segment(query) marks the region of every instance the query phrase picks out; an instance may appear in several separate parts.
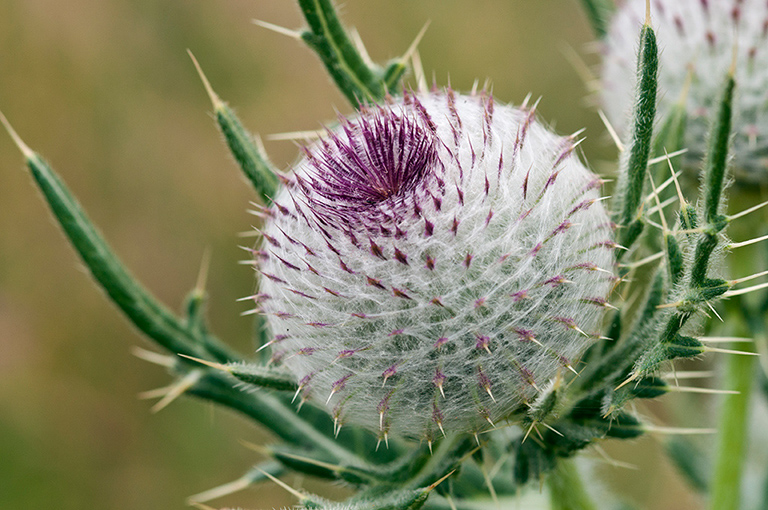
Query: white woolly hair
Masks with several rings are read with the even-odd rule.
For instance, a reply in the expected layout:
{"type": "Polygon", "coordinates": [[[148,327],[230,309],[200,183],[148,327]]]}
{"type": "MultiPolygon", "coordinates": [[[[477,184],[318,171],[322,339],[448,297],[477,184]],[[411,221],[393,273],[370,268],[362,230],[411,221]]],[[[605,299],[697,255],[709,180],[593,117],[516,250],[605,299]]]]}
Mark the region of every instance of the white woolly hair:
{"type": "MultiPolygon", "coordinates": [[[[736,72],[737,94],[734,106],[735,120],[735,135],[733,145],[735,180],[744,183],[768,182],[768,2],[760,0],[654,0],[652,4],[652,25],[656,31],[660,54],[659,87],[659,118],[663,121],[672,108],[683,99],[688,117],[685,140],[688,152],[684,157],[687,166],[698,168],[706,151],[708,129],[719,100],[736,51],[736,72]]],[[[610,121],[621,132],[626,130],[633,103],[637,55],[638,34],[645,18],[645,0],[626,0],[616,13],[605,41],[602,75],[602,104],[610,121]]]]}
{"type": "Polygon", "coordinates": [[[476,432],[523,412],[547,383],[572,366],[597,337],[613,277],[612,227],[598,195],[601,183],[575,156],[576,137],[558,137],[535,120],[534,109],[495,105],[490,95],[464,96],[450,90],[410,96],[380,107],[369,107],[310,148],[276,198],[263,233],[265,241],[258,255],[262,277],[257,298],[273,333],[273,359],[293,371],[301,387],[297,395],[329,408],[338,424],[354,423],[376,431],[382,439],[389,434],[432,440],[445,431],[476,432]]]}

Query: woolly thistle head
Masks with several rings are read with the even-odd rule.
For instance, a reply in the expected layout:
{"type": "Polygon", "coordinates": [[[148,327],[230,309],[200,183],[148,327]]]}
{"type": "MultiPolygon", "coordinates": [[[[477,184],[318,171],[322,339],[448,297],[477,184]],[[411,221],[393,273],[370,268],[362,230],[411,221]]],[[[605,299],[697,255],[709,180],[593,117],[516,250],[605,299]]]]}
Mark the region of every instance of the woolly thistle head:
{"type": "MultiPolygon", "coordinates": [[[[659,112],[662,119],[683,97],[688,120],[685,141],[687,166],[697,169],[705,153],[709,123],[721,92],[726,75],[734,60],[734,48],[736,52],[736,79],[739,85],[739,94],[734,105],[736,115],[733,145],[733,166],[737,183],[768,183],[768,2],[764,0],[654,0],[652,13],[660,50],[659,88],[662,92],[659,99],[659,112]]],[[[636,72],[636,34],[645,19],[645,1],[627,0],[615,15],[605,42],[602,78],[602,103],[611,122],[621,130],[626,127],[634,95],[633,85],[636,72]]]]}
{"type": "Polygon", "coordinates": [[[432,439],[446,431],[473,432],[525,411],[547,384],[576,362],[597,335],[613,276],[612,227],[599,198],[600,181],[575,156],[576,138],[556,136],[536,121],[533,110],[496,105],[490,95],[464,96],[448,91],[406,96],[381,106],[367,106],[307,149],[268,211],[262,248],[256,252],[262,276],[258,298],[273,333],[272,356],[296,375],[301,397],[328,407],[337,423],[356,423],[380,434],[432,439]]]}

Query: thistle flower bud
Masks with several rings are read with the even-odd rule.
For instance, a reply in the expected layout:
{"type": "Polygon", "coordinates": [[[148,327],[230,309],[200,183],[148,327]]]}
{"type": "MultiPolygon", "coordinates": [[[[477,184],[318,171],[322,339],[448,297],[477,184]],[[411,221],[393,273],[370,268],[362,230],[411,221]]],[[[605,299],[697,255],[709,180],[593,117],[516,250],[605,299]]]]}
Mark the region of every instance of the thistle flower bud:
{"type": "MultiPolygon", "coordinates": [[[[685,141],[687,166],[697,168],[705,153],[709,121],[720,97],[725,78],[735,58],[735,77],[740,89],[733,108],[736,115],[733,145],[733,164],[736,181],[744,183],[768,183],[768,3],[763,0],[654,0],[653,5],[653,23],[656,28],[660,50],[659,86],[662,93],[659,100],[659,112],[662,119],[683,98],[687,115],[685,141]]],[[[636,34],[645,19],[645,1],[626,1],[616,13],[605,43],[602,79],[602,102],[609,120],[621,131],[626,125],[633,95],[633,87],[636,65],[636,34]]]]}
{"type": "Polygon", "coordinates": [[[556,136],[535,120],[534,111],[495,104],[491,95],[465,96],[449,91],[410,95],[382,106],[367,106],[307,149],[268,211],[259,258],[260,283],[259,300],[274,335],[272,355],[297,376],[300,397],[327,406],[338,423],[355,423],[376,431],[383,439],[389,434],[430,439],[446,431],[473,432],[522,412],[564,367],[571,367],[596,337],[612,279],[613,255],[612,229],[599,197],[600,181],[575,157],[576,138],[556,136]]]}

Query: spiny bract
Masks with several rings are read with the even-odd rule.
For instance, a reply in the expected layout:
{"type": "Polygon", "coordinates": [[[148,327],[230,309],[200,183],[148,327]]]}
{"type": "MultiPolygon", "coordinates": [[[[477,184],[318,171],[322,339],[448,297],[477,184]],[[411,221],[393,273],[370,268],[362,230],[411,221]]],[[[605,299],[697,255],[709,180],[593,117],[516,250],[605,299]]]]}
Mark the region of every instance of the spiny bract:
{"type": "MultiPolygon", "coordinates": [[[[652,12],[660,49],[659,87],[663,92],[659,99],[659,116],[663,120],[683,95],[688,119],[684,145],[688,150],[685,160],[688,167],[698,168],[706,150],[709,124],[736,51],[736,77],[740,90],[733,107],[736,114],[733,147],[733,167],[737,181],[748,183],[768,183],[768,1],[760,0],[654,0],[652,12]]],[[[640,0],[625,1],[615,15],[604,48],[602,103],[611,122],[621,130],[625,129],[634,94],[633,85],[636,72],[636,32],[645,19],[645,2],[640,0]]]]}
{"type": "Polygon", "coordinates": [[[256,253],[262,278],[257,299],[273,331],[273,360],[291,369],[299,382],[301,397],[329,407],[337,423],[355,423],[376,431],[385,440],[388,434],[431,439],[444,431],[473,432],[522,412],[563,368],[570,368],[597,336],[613,276],[612,226],[600,201],[601,180],[584,167],[573,153],[578,140],[556,136],[536,121],[533,109],[495,105],[490,95],[463,96],[450,91],[407,95],[382,106],[367,106],[306,150],[267,213],[263,246],[256,253]]]}

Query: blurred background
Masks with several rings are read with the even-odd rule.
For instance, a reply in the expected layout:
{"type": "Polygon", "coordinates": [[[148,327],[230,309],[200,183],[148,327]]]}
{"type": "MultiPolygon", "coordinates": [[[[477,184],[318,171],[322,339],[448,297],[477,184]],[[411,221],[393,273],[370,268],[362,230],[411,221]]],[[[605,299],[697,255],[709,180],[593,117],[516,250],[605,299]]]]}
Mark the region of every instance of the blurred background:
{"type": "MultiPolygon", "coordinates": [[[[301,43],[251,24],[253,17],[293,29],[302,26],[302,18],[292,1],[236,0],[4,0],[0,2],[0,107],[24,140],[55,166],[133,273],[170,308],[178,309],[186,293],[193,287],[205,249],[210,248],[210,323],[219,336],[245,353],[252,352],[250,319],[239,316],[248,306],[234,301],[252,292],[253,271],[235,262],[243,257],[237,233],[249,230],[253,218],[245,213],[252,195],[224,146],[210,114],[211,106],[185,50],[192,49],[219,95],[233,105],[248,128],[261,135],[316,128],[350,108],[329,81],[318,59],[301,43]]],[[[258,429],[233,414],[184,397],[155,415],[137,394],[169,383],[164,371],[129,354],[132,346],[152,347],[137,334],[94,285],[54,223],[24,169],[22,158],[5,134],[0,134],[0,507],[76,509],[181,509],[190,495],[237,478],[260,458],[240,442],[269,440],[258,429]]],[[[490,79],[497,101],[519,103],[529,93],[543,97],[539,113],[563,135],[587,127],[584,151],[598,172],[616,155],[593,108],[588,104],[585,84],[565,55],[574,49],[591,63],[598,61],[588,50],[593,37],[577,0],[518,1],[356,0],[345,2],[341,11],[347,24],[358,29],[375,61],[382,61],[402,54],[428,19],[432,23],[419,49],[428,75],[459,90],[469,90],[475,79],[490,79]]],[[[645,509],[693,509],[702,503],[686,491],[660,452],[657,438],[647,437],[630,444],[605,444],[612,457],[639,466],[637,471],[595,462],[596,476],[645,509]]],[[[218,506],[261,508],[291,506],[296,500],[271,486],[260,486],[211,503],[218,506]]],[[[286,168],[298,155],[295,144],[266,140],[267,150],[278,167],[286,168]]],[[[658,407],[644,410],[659,421],[694,427],[707,419],[703,410],[679,420],[658,407]]],[[[288,480],[331,497],[343,493],[310,480],[288,480]]]]}

